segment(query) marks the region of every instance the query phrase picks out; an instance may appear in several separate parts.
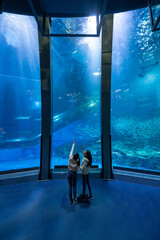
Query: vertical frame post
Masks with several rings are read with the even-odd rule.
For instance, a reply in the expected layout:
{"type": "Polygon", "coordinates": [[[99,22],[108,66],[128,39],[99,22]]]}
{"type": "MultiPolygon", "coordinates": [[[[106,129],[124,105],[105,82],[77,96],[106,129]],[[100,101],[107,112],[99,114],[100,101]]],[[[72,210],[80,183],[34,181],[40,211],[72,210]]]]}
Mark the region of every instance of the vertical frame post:
{"type": "MultiPolygon", "coordinates": [[[[41,140],[41,156],[40,169],[39,180],[47,180],[51,178],[50,169],[50,165],[51,145],[51,123],[52,125],[51,116],[51,89],[50,58],[50,41],[49,37],[43,38],[39,30],[39,46],[40,62],[41,82],[41,101],[42,105],[41,112],[41,129],[42,133],[41,140]]],[[[49,21],[47,21],[46,24],[46,28],[49,32],[49,21]]],[[[42,18],[38,18],[40,19],[38,20],[42,22],[42,18]]]]}
{"type": "Polygon", "coordinates": [[[1,0],[0,3],[0,14],[2,14],[3,10],[3,6],[4,0],[1,0]]]}
{"type": "Polygon", "coordinates": [[[113,25],[113,15],[105,15],[104,20],[102,28],[102,68],[101,89],[101,135],[102,157],[102,178],[107,180],[112,179],[112,169],[111,148],[111,122],[110,118],[111,110],[111,73],[112,51],[112,47],[113,25]]]}

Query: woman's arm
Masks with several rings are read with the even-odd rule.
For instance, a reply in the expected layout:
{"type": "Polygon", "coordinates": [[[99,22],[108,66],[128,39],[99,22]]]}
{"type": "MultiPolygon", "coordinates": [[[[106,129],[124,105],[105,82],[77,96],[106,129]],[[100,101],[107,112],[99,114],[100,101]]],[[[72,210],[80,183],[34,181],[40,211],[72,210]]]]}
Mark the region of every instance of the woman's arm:
{"type": "Polygon", "coordinates": [[[74,139],[70,153],[69,158],[72,158],[73,157],[73,153],[75,145],[75,141],[74,139]]]}
{"type": "Polygon", "coordinates": [[[82,152],[84,156],[84,147],[83,145],[82,152]]]}
{"type": "Polygon", "coordinates": [[[84,158],[82,161],[82,165],[79,167],[82,171],[86,166],[87,168],[87,162],[84,158]]]}

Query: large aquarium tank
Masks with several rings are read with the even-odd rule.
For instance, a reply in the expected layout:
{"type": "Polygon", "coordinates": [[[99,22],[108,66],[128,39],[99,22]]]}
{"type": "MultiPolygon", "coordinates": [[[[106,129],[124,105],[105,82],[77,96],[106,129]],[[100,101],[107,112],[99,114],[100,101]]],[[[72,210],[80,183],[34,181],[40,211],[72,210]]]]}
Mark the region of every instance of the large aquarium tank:
{"type": "Polygon", "coordinates": [[[132,168],[155,171],[160,171],[160,87],[160,31],[155,32],[151,32],[151,28],[150,17],[148,8],[117,14],[115,14],[114,19],[113,44],[112,67],[111,103],[111,123],[112,127],[111,131],[112,135],[112,154],[113,166],[118,166],[128,168],[132,168]]]}
{"type": "MultiPolygon", "coordinates": [[[[75,151],[80,153],[80,157],[82,160],[82,147],[85,146],[85,149],[91,151],[93,158],[93,165],[98,165],[101,169],[101,142],[100,119],[100,94],[101,72],[101,37],[53,37],[51,41],[51,55],[52,69],[53,117],[52,151],[51,169],[52,169],[56,166],[64,165],[68,165],[68,160],[73,140],[76,142],[75,151]]],[[[96,33],[96,17],[92,17],[85,18],[75,18],[71,19],[67,18],[56,18],[52,19],[52,33],[64,33],[81,34],[85,33],[89,34],[96,33]]]]}
{"type": "Polygon", "coordinates": [[[37,167],[40,165],[40,145],[41,123],[41,103],[40,80],[39,50],[37,25],[33,17],[4,13],[0,15],[0,86],[1,84],[0,91],[0,171],[37,167]]]}

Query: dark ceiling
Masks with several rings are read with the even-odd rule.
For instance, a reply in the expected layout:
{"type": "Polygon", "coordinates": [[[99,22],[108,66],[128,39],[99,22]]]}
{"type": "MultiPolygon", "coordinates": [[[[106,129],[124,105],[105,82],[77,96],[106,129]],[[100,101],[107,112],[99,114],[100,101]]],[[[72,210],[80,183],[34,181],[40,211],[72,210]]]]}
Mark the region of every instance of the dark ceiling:
{"type": "MultiPolygon", "coordinates": [[[[41,0],[41,1],[48,16],[70,16],[93,15],[98,12],[99,13],[101,13],[103,2],[103,0],[41,0]]],[[[147,0],[107,0],[105,14],[109,14],[114,13],[127,11],[145,7],[147,7],[147,0]]],[[[3,11],[6,12],[21,14],[28,15],[32,15],[32,12],[27,0],[3,0],[3,11]]],[[[39,2],[39,0],[33,0],[34,5],[39,16],[40,14],[41,16],[41,10],[39,2]]]]}

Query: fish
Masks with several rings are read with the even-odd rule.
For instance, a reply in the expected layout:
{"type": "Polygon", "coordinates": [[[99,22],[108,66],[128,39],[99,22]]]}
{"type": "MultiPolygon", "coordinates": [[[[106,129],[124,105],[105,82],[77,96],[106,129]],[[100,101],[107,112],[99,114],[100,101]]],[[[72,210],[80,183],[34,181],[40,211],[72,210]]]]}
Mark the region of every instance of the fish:
{"type": "Polygon", "coordinates": [[[139,73],[141,74],[138,74],[139,77],[142,78],[146,75],[139,73]]]}
{"type": "Polygon", "coordinates": [[[20,120],[29,120],[31,116],[19,116],[13,119],[20,120]]]}
{"type": "Polygon", "coordinates": [[[116,152],[112,152],[112,154],[114,154],[119,157],[123,157],[123,155],[115,151],[116,152]]]}
{"type": "Polygon", "coordinates": [[[77,52],[77,50],[72,53],[73,54],[77,53],[77,52]]]}
{"type": "Polygon", "coordinates": [[[102,74],[99,72],[94,72],[93,74],[94,76],[98,76],[102,74]]]}
{"type": "Polygon", "coordinates": [[[118,89],[113,92],[115,93],[122,91],[120,90],[122,89],[118,89]]]}
{"type": "Polygon", "coordinates": [[[140,67],[140,68],[142,71],[137,75],[141,78],[143,78],[147,72],[151,70],[151,69],[159,64],[159,61],[156,61],[156,62],[147,66],[140,67]]]}

